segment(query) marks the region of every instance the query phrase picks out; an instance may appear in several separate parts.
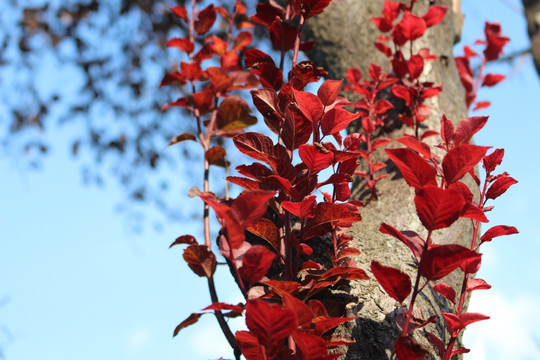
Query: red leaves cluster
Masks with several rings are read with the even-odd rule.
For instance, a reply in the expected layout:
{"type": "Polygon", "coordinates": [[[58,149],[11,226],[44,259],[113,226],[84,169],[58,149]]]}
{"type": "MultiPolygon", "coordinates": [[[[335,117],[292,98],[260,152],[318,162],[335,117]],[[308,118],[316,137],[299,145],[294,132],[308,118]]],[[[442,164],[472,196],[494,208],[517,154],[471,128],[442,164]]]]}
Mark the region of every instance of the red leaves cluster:
{"type": "Polygon", "coordinates": [[[474,105],[473,110],[485,109],[491,105],[488,101],[476,101],[477,92],[480,87],[490,87],[494,86],[505,79],[504,75],[488,73],[484,75],[484,70],[487,63],[498,59],[503,53],[503,48],[511,39],[502,35],[502,30],[500,24],[486,22],[484,31],[485,37],[483,40],[476,40],[475,45],[484,45],[483,58],[468,46],[464,46],[464,55],[455,58],[456,66],[466,93],[466,101],[469,108],[474,105]],[[477,74],[474,74],[471,65],[474,58],[480,60],[480,69],[477,74]]]}
{"type": "MultiPolygon", "coordinates": [[[[169,40],[166,46],[177,48],[188,56],[177,70],[165,75],[160,85],[190,85],[194,93],[162,107],[185,107],[197,121],[198,134],[183,133],[173,138],[170,145],[189,140],[203,145],[206,174],[210,165],[228,167],[225,148],[210,142],[216,136],[231,136],[237,150],[253,159],[254,163],[236,166],[239,176],[228,176],[226,180],[246,190],[234,199],[220,199],[207,188],[196,194],[205,204],[205,214],[212,208],[221,226],[217,244],[246,300],[244,304],[235,305],[219,302],[212,287],[217,263],[206,228],[204,246],[191,235],[180,236],[170,246],[187,245],[183,257],[195,275],[208,278],[213,303],[198,313],[193,313],[176,327],[174,334],[197,321],[208,310],[220,316],[245,316],[248,330],[232,333],[223,329],[232,347],[248,360],[335,359],[339,354],[329,355],[328,349],[353,343],[353,339],[329,336],[329,331],[353,318],[329,316],[326,306],[316,298],[328,287],[340,287],[344,281],[369,279],[367,273],[356,266],[353,258],[361,252],[348,244],[353,238],[345,232],[361,218],[359,209],[363,204],[349,199],[354,174],[364,179],[374,200],[377,196],[375,184],[388,174],[376,174],[387,166],[384,162],[373,162],[373,151],[390,143],[389,139],[371,136],[395,117],[414,129],[415,136],[406,135],[396,141],[406,147],[385,150],[389,159],[394,162],[406,182],[413,190],[416,213],[428,236],[424,238],[414,231],[402,231],[383,223],[379,232],[394,237],[408,247],[418,268],[414,286],[410,276],[399,269],[372,260],[371,271],[385,292],[402,306],[396,322],[402,333],[396,340],[394,349],[398,359],[421,359],[429,353],[414,340],[413,332],[436,320],[436,316],[425,319],[413,312],[416,297],[430,281],[433,290],[454,305],[454,311],[441,314],[451,335],[448,345],[432,333],[426,333],[444,359],[468,351],[464,348],[453,349],[455,339],[468,324],[489,318],[481,314],[463,312],[463,299],[473,291],[491,287],[483,280],[469,278],[480,268],[481,258],[477,247],[493,238],[518,233],[514,227],[502,225],[491,227],[477,240],[479,222],[488,222],[486,202],[498,198],[517,182],[506,173],[493,174],[505,152],[500,148],[486,156],[489,148],[470,144],[471,137],[485,125],[488,117],[471,117],[456,125],[444,116],[441,122],[439,151],[433,152],[423,140],[438,133],[427,129],[420,135],[420,124],[430,116],[430,109],[423,101],[442,92],[442,86],[420,80],[426,62],[437,58],[426,49],[404,54],[401,49],[424,35],[427,29],[440,23],[448,10],[446,6],[432,6],[421,16],[413,12],[414,0],[408,4],[385,1],[382,16],[371,20],[386,36],[381,36],[375,46],[388,57],[393,74],[384,74],[380,66],[371,64],[366,80],[357,68],[348,70],[346,90],[359,94],[362,98],[353,104],[340,95],[342,80],[325,80],[315,94],[304,90],[306,86],[326,75],[326,71],[307,61],[296,63],[298,51],[307,49],[313,44],[301,42],[304,22],[323,11],[332,0],[290,0],[285,8],[273,1],[258,4],[256,14],[249,19],[267,30],[273,47],[282,57],[277,62],[264,51],[246,48],[253,42],[243,4],[236,0],[231,15],[225,8],[211,4],[191,14],[182,6],[171,8],[174,14],[190,25],[191,34],[169,40]],[[433,238],[435,231],[449,227],[461,218],[471,219],[475,230],[470,248],[454,244],[435,244],[433,238]],[[260,84],[261,88],[250,90],[252,102],[277,140],[257,132],[243,132],[244,128],[257,122],[246,101],[231,91],[254,88],[260,84]],[[439,281],[458,269],[464,273],[463,287],[458,298],[455,289],[439,281]],[[230,26],[226,39],[209,33],[220,15],[230,26]],[[344,140],[341,134],[356,119],[360,120],[362,133],[351,133],[344,140]],[[292,68],[285,79],[283,63],[289,50],[294,50],[292,68]],[[326,236],[333,242],[323,253],[313,244],[326,236]],[[462,181],[467,175],[478,184],[480,198],[462,181]],[[474,170],[480,161],[487,173],[483,185],[474,170]],[[318,199],[313,192],[324,187],[331,190],[318,199]],[[366,171],[358,170],[359,158],[368,166],[366,171]],[[220,66],[202,66],[211,58],[220,66]],[[349,104],[357,110],[353,113],[345,109],[349,104]],[[316,262],[323,254],[329,261],[316,262]],[[242,70],[240,58],[249,71],[242,70]]],[[[479,55],[467,47],[458,67],[469,105],[473,104],[479,86],[493,86],[504,79],[503,75],[487,74],[474,79],[468,60],[479,55]]],[[[486,23],[483,65],[498,58],[507,41],[498,25],[486,23]]],[[[477,109],[486,103],[476,102],[477,109]]]]}

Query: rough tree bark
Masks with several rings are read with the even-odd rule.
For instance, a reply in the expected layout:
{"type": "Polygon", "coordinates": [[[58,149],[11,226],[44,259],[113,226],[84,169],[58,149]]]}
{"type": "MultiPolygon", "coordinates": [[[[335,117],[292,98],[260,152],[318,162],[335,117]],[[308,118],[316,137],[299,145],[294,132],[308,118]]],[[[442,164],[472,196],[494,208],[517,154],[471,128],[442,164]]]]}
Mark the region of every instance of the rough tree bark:
{"type": "Polygon", "coordinates": [[[535,67],[540,76],[540,0],[522,0],[525,15],[527,22],[527,29],[531,44],[531,52],[533,56],[535,67]]]}
{"type": "MultiPolygon", "coordinates": [[[[317,64],[329,70],[329,78],[336,79],[344,78],[347,69],[356,66],[366,75],[370,63],[387,64],[387,60],[373,45],[380,33],[369,19],[380,15],[384,0],[333,0],[330,6],[320,15],[311,19],[306,33],[308,37],[317,40],[316,50],[308,56],[317,64]]],[[[369,266],[372,259],[377,259],[383,264],[400,268],[409,273],[414,282],[416,271],[410,251],[396,240],[379,232],[380,223],[386,222],[400,230],[412,230],[424,235],[413,204],[414,193],[399,176],[394,167],[389,167],[390,177],[378,183],[380,198],[367,204],[361,211],[363,219],[352,231],[355,238],[354,243],[363,253],[358,260],[359,266],[370,273],[369,266]]],[[[429,104],[432,108],[432,115],[427,124],[429,128],[438,130],[443,112],[452,120],[459,121],[467,116],[463,89],[455,66],[452,49],[454,44],[460,37],[462,21],[458,0],[425,0],[416,2],[415,11],[423,15],[431,4],[446,4],[450,9],[443,23],[430,29],[422,39],[416,42],[414,46],[427,47],[440,58],[425,67],[423,78],[444,85],[444,91],[429,104]]],[[[351,315],[358,315],[359,319],[348,327],[338,330],[354,337],[358,343],[347,350],[345,359],[364,359],[375,360],[392,358],[394,341],[398,334],[394,319],[397,314],[398,304],[385,293],[375,280],[354,283],[350,293],[356,296],[355,302],[349,304],[351,315]]],[[[436,232],[433,238],[435,242],[444,243],[457,242],[464,245],[470,244],[473,229],[469,221],[460,221],[451,228],[436,232]]],[[[426,288],[418,304],[424,318],[434,314],[434,309],[449,311],[448,302],[440,296],[426,288]]],[[[443,280],[459,291],[462,280],[462,273],[458,271],[443,280]]],[[[440,322],[431,328],[444,339],[449,339],[440,322]]],[[[383,135],[392,138],[400,137],[404,129],[395,128],[383,135]]],[[[360,186],[356,184],[353,193],[357,199],[366,200],[360,186]]],[[[418,337],[422,344],[431,349],[427,341],[418,337]]]]}

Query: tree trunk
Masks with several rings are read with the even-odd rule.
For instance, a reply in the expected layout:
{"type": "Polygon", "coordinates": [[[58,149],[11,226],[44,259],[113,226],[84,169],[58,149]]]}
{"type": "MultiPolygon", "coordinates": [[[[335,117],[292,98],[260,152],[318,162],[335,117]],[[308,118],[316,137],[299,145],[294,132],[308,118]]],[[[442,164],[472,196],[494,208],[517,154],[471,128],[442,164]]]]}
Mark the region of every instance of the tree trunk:
{"type": "Polygon", "coordinates": [[[540,0],[522,0],[523,5],[526,19],[528,24],[527,29],[531,44],[531,52],[533,56],[533,59],[537,73],[540,75],[540,0]]]}
{"type": "MultiPolygon", "coordinates": [[[[373,45],[380,34],[369,18],[380,16],[384,0],[334,0],[323,13],[309,20],[306,36],[317,41],[316,48],[309,56],[318,66],[322,66],[329,71],[329,77],[333,79],[343,79],[349,67],[358,67],[365,75],[371,61],[383,66],[383,70],[390,70],[389,61],[373,45]]],[[[379,199],[369,202],[361,211],[363,219],[353,229],[354,245],[363,252],[357,261],[359,266],[370,273],[369,267],[371,260],[376,259],[386,266],[394,266],[408,273],[414,283],[416,275],[416,267],[409,249],[395,239],[379,232],[380,224],[385,222],[401,230],[413,230],[426,237],[414,206],[414,192],[403,180],[395,168],[388,164],[390,176],[378,183],[379,199]]],[[[393,358],[393,344],[399,333],[394,317],[398,314],[399,305],[382,290],[375,279],[352,283],[351,294],[357,297],[356,303],[349,304],[350,314],[359,316],[356,322],[347,328],[342,327],[338,331],[355,338],[357,344],[347,349],[343,359],[366,359],[373,360],[393,358]]],[[[461,32],[462,18],[459,8],[459,0],[454,5],[451,0],[443,0],[430,3],[449,5],[449,10],[443,22],[427,31],[423,38],[415,42],[415,46],[430,48],[430,52],[438,56],[438,60],[427,63],[422,79],[445,85],[443,92],[429,103],[432,108],[432,117],[425,123],[429,128],[438,130],[442,114],[457,122],[467,116],[464,93],[455,65],[452,49],[461,32]]],[[[435,243],[458,243],[469,246],[472,234],[470,221],[461,220],[449,229],[439,230],[432,236],[435,243]]],[[[416,304],[426,318],[441,311],[450,311],[449,302],[426,287],[416,304]]],[[[463,278],[461,271],[457,271],[443,280],[454,288],[459,295],[463,278]]],[[[438,324],[427,327],[447,342],[449,336],[439,318],[438,324]]],[[[415,13],[424,14],[430,4],[427,0],[415,3],[415,13]]],[[[405,129],[399,128],[380,135],[395,139],[402,135],[405,129]]],[[[360,184],[354,184],[353,193],[357,199],[366,201],[360,184]]],[[[433,358],[439,358],[424,336],[416,336],[418,340],[434,354],[433,358]]]]}

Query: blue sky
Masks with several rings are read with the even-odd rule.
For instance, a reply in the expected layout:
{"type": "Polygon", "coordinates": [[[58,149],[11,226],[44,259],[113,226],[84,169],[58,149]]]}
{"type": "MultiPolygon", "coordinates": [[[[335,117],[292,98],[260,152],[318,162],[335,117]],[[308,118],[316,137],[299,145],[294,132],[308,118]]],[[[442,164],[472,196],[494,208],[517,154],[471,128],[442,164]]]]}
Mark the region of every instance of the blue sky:
{"type": "MultiPolygon", "coordinates": [[[[0,157],[0,303],[0,347],[8,360],[161,359],[214,359],[231,355],[211,315],[202,318],[200,323],[183,331],[178,338],[172,339],[172,330],[182,319],[210,303],[205,282],[191,273],[182,260],[180,248],[169,250],[168,245],[179,235],[200,232],[193,220],[166,223],[160,233],[148,229],[141,233],[134,232],[126,215],[114,209],[123,199],[122,189],[109,180],[104,188],[83,186],[79,163],[68,154],[69,142],[77,128],[52,128],[43,135],[54,139],[51,154],[44,160],[42,170],[29,172],[23,159],[10,156],[0,157]]],[[[540,245],[537,229],[537,203],[540,199],[537,185],[540,174],[536,158],[539,153],[536,147],[540,126],[537,105],[540,99],[540,82],[529,57],[511,66],[499,65],[489,70],[508,75],[508,80],[493,89],[482,90],[480,98],[492,101],[489,122],[476,138],[477,144],[505,148],[506,154],[502,167],[520,182],[495,203],[496,208],[490,215],[491,225],[504,224],[518,226],[520,235],[497,239],[483,248],[484,262],[479,276],[494,286],[491,290],[475,293],[470,309],[492,315],[492,320],[470,326],[465,338],[466,345],[473,348],[467,359],[540,359],[540,285],[540,266],[537,261],[540,245]]],[[[528,47],[523,18],[516,10],[519,0],[498,0],[488,7],[484,3],[465,0],[463,5],[466,21],[463,40],[469,44],[482,35],[484,20],[498,20],[512,40],[507,49],[508,53],[528,47]]],[[[225,269],[218,274],[219,293],[224,301],[237,302],[240,298],[225,269]]],[[[179,197],[186,207],[200,208],[198,200],[179,197]]],[[[37,78],[49,82],[47,67],[39,68],[37,78]]]]}

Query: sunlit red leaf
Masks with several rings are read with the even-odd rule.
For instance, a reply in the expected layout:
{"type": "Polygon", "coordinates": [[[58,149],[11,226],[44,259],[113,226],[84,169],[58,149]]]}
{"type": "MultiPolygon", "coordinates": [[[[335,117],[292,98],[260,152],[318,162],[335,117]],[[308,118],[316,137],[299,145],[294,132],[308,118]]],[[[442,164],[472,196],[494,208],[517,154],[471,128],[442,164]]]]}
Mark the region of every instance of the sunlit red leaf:
{"type": "Polygon", "coordinates": [[[333,108],[324,114],[323,118],[321,120],[321,130],[324,135],[332,135],[339,132],[344,129],[353,121],[359,117],[359,115],[351,113],[341,108],[333,108]]]}
{"type": "Polygon", "coordinates": [[[173,337],[177,336],[180,330],[189,326],[197,322],[202,315],[204,315],[204,313],[192,313],[192,314],[178,325],[175,329],[173,333],[173,337]]]}
{"type": "Polygon", "coordinates": [[[262,245],[254,245],[245,253],[242,259],[242,266],[239,270],[241,277],[251,285],[252,285],[260,281],[266,274],[273,262],[275,257],[275,254],[262,245]]]}
{"type": "Polygon", "coordinates": [[[191,235],[184,235],[179,237],[168,247],[170,248],[176,245],[183,244],[193,245],[197,244],[196,238],[191,235]]]}
{"type": "Polygon", "coordinates": [[[307,332],[301,331],[295,331],[293,334],[293,338],[296,344],[299,355],[301,360],[313,360],[324,359],[328,354],[326,346],[326,342],[320,337],[307,332]]]}
{"type": "Polygon", "coordinates": [[[423,249],[425,245],[425,241],[416,233],[411,231],[405,231],[401,232],[396,229],[390,225],[383,223],[380,227],[379,232],[392,236],[404,243],[411,251],[416,259],[419,260],[423,252],[423,249]]]}
{"type": "Polygon", "coordinates": [[[267,125],[274,133],[279,134],[281,129],[281,125],[284,119],[278,109],[278,96],[275,90],[266,88],[267,89],[255,89],[250,91],[252,97],[253,103],[258,110],[263,116],[267,125]]]}
{"type": "Polygon", "coordinates": [[[296,150],[300,146],[308,142],[312,134],[312,130],[313,130],[311,122],[296,108],[291,107],[287,107],[285,118],[281,131],[281,138],[285,146],[291,151],[296,150]]]}
{"type": "Polygon", "coordinates": [[[398,25],[394,29],[392,33],[394,42],[400,46],[404,45],[407,41],[411,41],[416,39],[422,36],[426,29],[426,22],[421,18],[410,13],[410,11],[405,11],[402,19],[398,25]]]}
{"type": "Polygon", "coordinates": [[[450,313],[442,312],[442,314],[446,322],[448,328],[452,336],[455,337],[468,325],[475,322],[489,319],[491,317],[478,313],[465,313],[458,315],[450,313]]]}
{"type": "Polygon", "coordinates": [[[504,149],[496,149],[490,154],[485,156],[482,161],[483,163],[483,168],[486,170],[487,174],[491,174],[495,169],[497,166],[501,164],[504,156],[504,149]]]}
{"type": "Polygon", "coordinates": [[[433,6],[430,6],[428,11],[427,12],[422,18],[423,18],[425,22],[427,27],[431,27],[440,23],[443,19],[448,9],[448,7],[444,5],[437,5],[433,6]]]}
{"type": "Polygon", "coordinates": [[[213,252],[206,247],[206,245],[189,245],[184,251],[183,256],[184,260],[188,263],[188,265],[194,273],[201,277],[206,277],[210,278],[215,271],[217,265],[217,261],[215,256],[213,252]]]}
{"type": "Polygon", "coordinates": [[[256,117],[251,115],[251,111],[246,101],[242,98],[236,95],[228,95],[221,103],[219,107],[216,122],[218,129],[227,130],[235,130],[242,129],[249,126],[254,125],[257,121],[256,117]]]}
{"type": "Polygon", "coordinates": [[[194,24],[194,28],[197,34],[198,35],[202,35],[208,32],[214,23],[216,19],[216,11],[213,4],[211,4],[200,12],[195,20],[194,24]]]}
{"type": "Polygon", "coordinates": [[[509,187],[519,182],[513,178],[509,176],[501,176],[490,186],[486,194],[486,199],[495,199],[503,194],[507,191],[509,187]]]}
{"type": "Polygon", "coordinates": [[[396,164],[408,185],[418,190],[424,186],[429,185],[437,185],[436,176],[436,171],[428,162],[413,151],[406,149],[386,149],[385,151],[390,159],[396,164]]]}
{"type": "Polygon", "coordinates": [[[441,283],[434,284],[432,287],[434,291],[438,293],[447,299],[451,301],[454,305],[456,304],[455,300],[456,294],[455,290],[453,288],[446,284],[441,282],[441,283]]]}
{"type": "Polygon", "coordinates": [[[170,9],[173,13],[175,15],[183,19],[186,23],[189,22],[189,21],[186,8],[182,6],[177,6],[175,7],[171,7],[170,9]]]}
{"type": "Polygon", "coordinates": [[[261,351],[261,347],[257,338],[248,331],[236,331],[235,337],[237,341],[243,356],[248,360],[264,360],[265,358],[261,351]]]}
{"type": "Polygon", "coordinates": [[[323,152],[318,150],[316,146],[304,144],[299,147],[299,156],[309,169],[312,172],[323,170],[327,168],[333,164],[334,158],[334,154],[331,152],[323,152]]]}
{"type": "Polygon", "coordinates": [[[189,133],[183,133],[172,138],[167,147],[185,141],[189,140],[192,141],[196,141],[196,137],[193,134],[189,133]]]}
{"type": "Polygon", "coordinates": [[[261,218],[261,219],[252,225],[246,228],[248,229],[246,230],[257,236],[265,240],[278,252],[280,247],[279,242],[279,232],[277,226],[270,220],[265,218],[261,218]]]}
{"type": "Polygon", "coordinates": [[[300,7],[304,17],[307,19],[316,15],[320,13],[330,4],[331,0],[300,0],[300,7]]]}
{"type": "Polygon", "coordinates": [[[295,100],[299,108],[304,115],[309,120],[313,123],[317,124],[320,120],[323,114],[323,105],[320,99],[315,95],[308,92],[295,90],[293,89],[295,100]]]}
{"type": "Polygon", "coordinates": [[[280,295],[282,299],[283,306],[294,311],[298,320],[298,326],[301,328],[309,329],[312,321],[315,315],[309,306],[300,300],[289,294],[283,291],[280,295]]]}
{"type": "Polygon", "coordinates": [[[399,336],[394,345],[394,349],[398,360],[418,360],[423,358],[428,355],[428,351],[425,349],[411,337],[407,336],[399,336]]]}
{"type": "Polygon", "coordinates": [[[504,75],[487,73],[489,74],[486,74],[482,82],[482,86],[486,87],[490,87],[494,86],[498,83],[502,81],[506,78],[504,75]]]}
{"type": "MultiPolygon", "coordinates": [[[[159,87],[161,87],[173,84],[177,84],[182,85],[186,84],[186,78],[182,73],[178,72],[172,72],[174,73],[169,73],[165,75],[160,83],[159,87]]],[[[175,105],[170,104],[169,106],[164,106],[164,108],[162,108],[162,111],[169,107],[174,106],[186,106],[190,105],[186,98],[180,98],[182,99],[186,99],[186,104],[184,105],[179,104],[175,105]]]]}
{"type": "Polygon", "coordinates": [[[246,324],[251,333],[256,336],[260,343],[265,347],[270,348],[278,342],[282,342],[285,338],[291,335],[298,327],[298,321],[295,312],[291,309],[287,309],[277,304],[272,304],[260,299],[255,300],[250,300],[245,307],[246,313],[246,324]]]}
{"type": "Polygon", "coordinates": [[[258,221],[263,216],[266,211],[269,200],[275,196],[276,192],[274,191],[248,191],[241,194],[233,201],[231,208],[237,215],[240,220],[242,225],[245,227],[252,225],[258,221]]]}
{"type": "Polygon", "coordinates": [[[324,106],[328,106],[334,103],[339,94],[343,80],[333,80],[327,79],[319,88],[317,94],[323,105],[324,106]]]}
{"type": "Polygon", "coordinates": [[[502,225],[498,225],[491,228],[484,233],[485,234],[480,237],[481,242],[488,242],[492,240],[493,238],[501,236],[505,236],[519,233],[519,232],[515,227],[511,226],[502,225]]]}
{"type": "Polygon", "coordinates": [[[454,142],[456,145],[464,143],[469,143],[473,135],[483,128],[483,126],[487,123],[488,117],[486,116],[477,116],[475,117],[471,117],[467,119],[463,120],[459,122],[457,128],[455,129],[454,142]]]}
{"type": "Polygon", "coordinates": [[[240,134],[234,137],[233,141],[236,147],[243,153],[257,160],[269,163],[274,154],[274,145],[272,140],[268,137],[262,134],[254,132],[247,132],[249,133],[240,134]]]}
{"type": "Polygon", "coordinates": [[[188,39],[184,38],[173,38],[169,40],[166,42],[167,47],[175,47],[186,53],[190,53],[193,52],[194,48],[194,44],[188,39]]]}
{"type": "Polygon", "coordinates": [[[438,245],[428,249],[421,259],[419,267],[420,267],[421,273],[428,281],[439,280],[452,272],[462,265],[467,263],[468,261],[479,258],[479,254],[465,247],[454,244],[448,245],[438,245]]]}
{"type": "Polygon", "coordinates": [[[445,144],[449,145],[453,142],[454,132],[454,127],[452,121],[447,118],[445,114],[444,113],[441,119],[441,137],[445,144]]]}
{"type": "Polygon", "coordinates": [[[227,310],[242,314],[243,310],[242,306],[238,305],[234,305],[220,302],[217,302],[212,304],[201,310],[202,311],[212,310],[217,311],[227,310]]]}
{"type": "Polygon", "coordinates": [[[461,179],[466,174],[472,171],[476,165],[480,162],[489,148],[490,147],[484,147],[468,144],[461,144],[456,146],[447,153],[443,160],[442,165],[447,183],[450,184],[461,179]]]}
{"type": "Polygon", "coordinates": [[[251,44],[252,40],[252,36],[250,32],[248,31],[242,31],[235,37],[234,42],[233,48],[238,51],[240,51],[244,50],[247,46],[251,44]]]}
{"type": "Polygon", "coordinates": [[[401,303],[405,300],[410,293],[412,288],[410,277],[405,273],[395,268],[382,265],[374,259],[371,263],[371,269],[378,282],[389,296],[401,303]]]}
{"type": "Polygon", "coordinates": [[[334,267],[324,273],[318,280],[319,282],[323,282],[327,281],[334,282],[340,279],[351,280],[368,280],[369,278],[365,271],[359,268],[351,267],[334,267]]]}
{"type": "Polygon", "coordinates": [[[477,278],[473,278],[475,279],[469,279],[467,283],[467,287],[466,292],[471,292],[477,290],[487,290],[491,288],[491,284],[490,286],[485,280],[477,278]]]}

